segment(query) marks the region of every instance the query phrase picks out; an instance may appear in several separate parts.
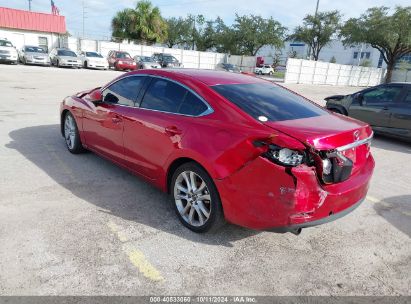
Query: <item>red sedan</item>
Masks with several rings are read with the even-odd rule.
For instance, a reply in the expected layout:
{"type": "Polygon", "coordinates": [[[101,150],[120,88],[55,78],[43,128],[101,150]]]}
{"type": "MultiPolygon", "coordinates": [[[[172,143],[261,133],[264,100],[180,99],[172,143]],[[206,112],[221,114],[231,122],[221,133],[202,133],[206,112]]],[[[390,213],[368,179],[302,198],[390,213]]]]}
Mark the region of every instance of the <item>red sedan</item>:
{"type": "Polygon", "coordinates": [[[76,154],[87,148],[151,182],[170,195],[178,217],[185,226],[196,232],[215,230],[226,221],[254,229],[299,233],[303,228],[328,222],[344,215],[356,208],[365,198],[375,163],[369,149],[372,133],[370,126],[354,119],[329,112],[299,95],[273,83],[250,76],[217,71],[180,69],[182,70],[144,70],[127,73],[104,86],[65,98],[61,105],[61,130],[69,151],[76,154]]]}

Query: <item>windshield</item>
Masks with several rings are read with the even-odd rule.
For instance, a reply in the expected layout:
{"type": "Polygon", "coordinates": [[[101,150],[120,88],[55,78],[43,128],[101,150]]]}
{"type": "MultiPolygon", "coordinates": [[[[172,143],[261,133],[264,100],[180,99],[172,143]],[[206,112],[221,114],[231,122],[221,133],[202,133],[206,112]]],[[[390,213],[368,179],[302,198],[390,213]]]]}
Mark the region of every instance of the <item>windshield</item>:
{"type": "Polygon", "coordinates": [[[154,62],[153,58],[151,57],[145,56],[141,56],[139,60],[143,62],[154,62]]]}
{"type": "Polygon", "coordinates": [[[211,86],[215,91],[253,117],[261,121],[276,121],[291,120],[318,116],[328,114],[328,112],[313,104],[304,98],[281,87],[273,84],[257,83],[251,84],[241,84],[221,85],[211,86]]]}
{"type": "Polygon", "coordinates": [[[8,41],[2,40],[0,40],[0,46],[13,47],[12,43],[8,41]]]}
{"type": "Polygon", "coordinates": [[[116,58],[121,58],[125,59],[123,58],[131,59],[131,56],[127,53],[116,53],[116,58]]]}
{"type": "Polygon", "coordinates": [[[26,51],[24,52],[32,52],[41,53],[45,53],[45,52],[42,48],[33,46],[26,46],[24,50],[26,51]]]}
{"type": "Polygon", "coordinates": [[[224,68],[225,66],[225,69],[229,70],[238,71],[239,71],[239,70],[238,66],[231,64],[225,64],[224,68]]]}
{"type": "Polygon", "coordinates": [[[86,52],[86,57],[90,57],[103,58],[103,56],[95,52],[86,52]]]}
{"type": "Polygon", "coordinates": [[[174,57],[170,55],[171,56],[165,56],[163,57],[165,62],[178,62],[178,60],[174,57]]]}
{"type": "Polygon", "coordinates": [[[58,53],[56,53],[60,56],[66,56],[73,57],[77,57],[77,56],[73,51],[67,50],[58,50],[58,53]]]}

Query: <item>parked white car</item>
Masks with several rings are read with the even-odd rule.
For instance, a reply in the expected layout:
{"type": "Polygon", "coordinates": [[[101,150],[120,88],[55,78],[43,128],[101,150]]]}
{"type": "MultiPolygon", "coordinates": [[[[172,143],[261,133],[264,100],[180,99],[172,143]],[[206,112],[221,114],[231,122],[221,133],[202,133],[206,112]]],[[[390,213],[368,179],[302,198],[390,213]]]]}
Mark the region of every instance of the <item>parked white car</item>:
{"type": "Polygon", "coordinates": [[[82,60],[84,69],[85,68],[89,68],[102,69],[106,70],[109,68],[107,59],[100,54],[96,52],[83,51],[81,52],[80,53],[80,57],[82,60]]]}
{"type": "Polygon", "coordinates": [[[254,73],[258,74],[259,75],[272,75],[274,74],[274,70],[270,65],[264,64],[264,65],[260,67],[256,67],[254,73]]]}
{"type": "Polygon", "coordinates": [[[4,62],[8,63],[17,64],[18,60],[18,53],[16,49],[10,41],[6,39],[0,39],[0,62],[4,62]]]}

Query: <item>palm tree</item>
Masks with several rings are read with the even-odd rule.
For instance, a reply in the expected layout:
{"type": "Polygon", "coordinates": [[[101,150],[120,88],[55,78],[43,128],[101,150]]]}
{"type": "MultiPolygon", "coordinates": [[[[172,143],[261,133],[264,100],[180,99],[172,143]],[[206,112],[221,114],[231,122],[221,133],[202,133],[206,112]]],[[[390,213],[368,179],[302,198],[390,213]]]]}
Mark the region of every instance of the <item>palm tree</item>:
{"type": "Polygon", "coordinates": [[[119,11],[113,19],[112,22],[113,37],[123,39],[133,39],[141,42],[150,44],[158,42],[163,42],[167,36],[167,23],[162,17],[159,8],[152,5],[150,1],[146,0],[138,2],[135,9],[126,9],[119,11]]]}

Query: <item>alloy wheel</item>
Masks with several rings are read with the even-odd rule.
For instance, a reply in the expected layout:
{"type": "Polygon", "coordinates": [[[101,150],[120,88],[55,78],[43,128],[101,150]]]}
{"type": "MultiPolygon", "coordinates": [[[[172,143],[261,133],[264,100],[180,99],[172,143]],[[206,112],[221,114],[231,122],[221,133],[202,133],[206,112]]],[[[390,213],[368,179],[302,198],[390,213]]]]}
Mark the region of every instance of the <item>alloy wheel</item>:
{"type": "Polygon", "coordinates": [[[178,175],[174,185],[174,198],[177,209],[184,221],[190,225],[197,227],[200,227],[206,224],[210,217],[211,211],[211,197],[210,192],[206,183],[199,175],[192,171],[184,171],[178,175]]]}
{"type": "Polygon", "coordinates": [[[64,135],[66,143],[69,149],[74,149],[75,142],[76,136],[76,129],[73,117],[70,115],[66,115],[65,119],[64,130],[64,135]]]}

